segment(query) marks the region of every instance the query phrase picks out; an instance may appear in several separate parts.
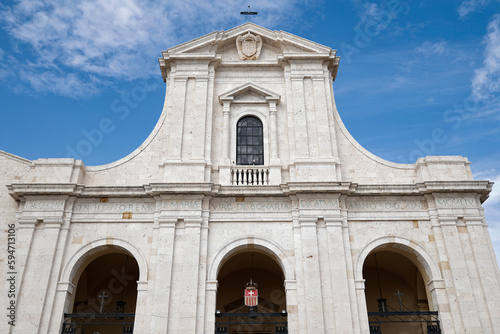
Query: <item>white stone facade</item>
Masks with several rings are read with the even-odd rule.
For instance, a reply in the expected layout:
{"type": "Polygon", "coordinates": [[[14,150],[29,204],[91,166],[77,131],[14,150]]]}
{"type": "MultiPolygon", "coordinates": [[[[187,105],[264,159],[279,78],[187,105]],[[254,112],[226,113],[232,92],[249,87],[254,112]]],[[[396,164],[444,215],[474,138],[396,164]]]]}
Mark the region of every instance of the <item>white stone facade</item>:
{"type": "MultiPolygon", "coordinates": [[[[101,166],[87,166],[75,159],[42,159],[30,161],[0,151],[0,204],[5,232],[0,245],[6,250],[8,224],[15,225],[16,326],[10,326],[5,317],[0,324],[1,333],[60,333],[64,313],[71,313],[76,287],[84,266],[102,252],[116,246],[134,258],[139,268],[134,333],[214,333],[219,270],[232,255],[253,249],[274,259],[282,270],[289,333],[369,333],[363,266],[368,255],[378,250],[394,251],[407,257],[419,270],[424,281],[429,310],[438,311],[442,333],[500,333],[500,275],[481,205],[492,189],[492,182],[472,180],[468,159],[456,156],[420,158],[414,165],[390,163],[366,151],[350,136],[337,113],[332,87],[340,61],[334,50],[285,32],[271,31],[249,22],[227,31],[218,31],[167,50],[160,59],[161,72],[166,83],[166,97],[163,112],[151,135],[136,151],[116,162],[101,166]],[[262,121],[263,166],[236,165],[236,122],[249,114],[262,121]],[[249,32],[262,40],[258,56],[241,56],[236,40],[249,32]],[[248,184],[235,177],[243,169],[259,170],[264,184],[248,184]]],[[[6,251],[0,256],[0,281],[10,290],[6,251]]],[[[3,293],[4,304],[11,303],[3,293]]]]}

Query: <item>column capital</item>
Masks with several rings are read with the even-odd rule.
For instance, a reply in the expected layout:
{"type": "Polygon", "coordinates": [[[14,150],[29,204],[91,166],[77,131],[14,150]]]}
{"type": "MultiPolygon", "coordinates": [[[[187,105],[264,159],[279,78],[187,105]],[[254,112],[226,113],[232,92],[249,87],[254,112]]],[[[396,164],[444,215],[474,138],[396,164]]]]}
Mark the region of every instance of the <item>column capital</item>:
{"type": "Polygon", "coordinates": [[[355,280],[354,281],[355,285],[355,289],[358,290],[365,290],[365,279],[357,279],[355,280]]]}
{"type": "Polygon", "coordinates": [[[217,291],[218,285],[218,281],[216,280],[207,280],[206,283],[206,290],[209,291],[217,291]]]}
{"type": "Polygon", "coordinates": [[[233,100],[233,98],[227,98],[222,101],[223,106],[223,110],[224,114],[229,113],[230,111],[230,107],[233,100]]]}
{"type": "Polygon", "coordinates": [[[299,217],[298,220],[301,227],[316,227],[318,219],[313,217],[299,217]]]}
{"type": "Polygon", "coordinates": [[[137,281],[137,290],[140,291],[147,291],[148,287],[148,283],[150,282],[146,281],[137,281]]]}
{"type": "Polygon", "coordinates": [[[431,292],[436,289],[445,289],[445,284],[443,279],[436,279],[434,280],[430,280],[427,284],[429,288],[429,292],[431,292]]]}
{"type": "Polygon", "coordinates": [[[297,290],[297,281],[295,280],[285,280],[284,282],[284,286],[286,291],[291,290],[297,290]]]}
{"type": "Polygon", "coordinates": [[[58,281],[56,291],[61,292],[68,292],[69,294],[73,294],[75,289],[75,285],[71,282],[67,281],[67,282],[58,281]]]}

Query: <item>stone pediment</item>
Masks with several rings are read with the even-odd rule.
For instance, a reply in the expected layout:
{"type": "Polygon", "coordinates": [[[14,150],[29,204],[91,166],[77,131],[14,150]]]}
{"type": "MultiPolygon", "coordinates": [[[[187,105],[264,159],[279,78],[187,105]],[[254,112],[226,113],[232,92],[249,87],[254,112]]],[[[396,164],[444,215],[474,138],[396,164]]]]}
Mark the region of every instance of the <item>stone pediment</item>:
{"type": "Polygon", "coordinates": [[[180,60],[205,60],[218,62],[221,66],[264,65],[279,65],[284,61],[292,59],[323,59],[329,62],[329,66],[334,78],[338,67],[339,59],[336,55],[336,50],[295,35],[282,31],[273,31],[252,23],[247,23],[226,31],[217,31],[179,45],[162,52],[163,57],[159,58],[160,65],[164,80],[172,62],[180,60]]]}
{"type": "Polygon", "coordinates": [[[269,101],[275,101],[277,105],[280,100],[280,96],[253,83],[247,83],[243,85],[233,89],[219,96],[219,101],[222,105],[224,101],[229,101],[232,103],[245,103],[260,104],[269,103],[269,101]]]}

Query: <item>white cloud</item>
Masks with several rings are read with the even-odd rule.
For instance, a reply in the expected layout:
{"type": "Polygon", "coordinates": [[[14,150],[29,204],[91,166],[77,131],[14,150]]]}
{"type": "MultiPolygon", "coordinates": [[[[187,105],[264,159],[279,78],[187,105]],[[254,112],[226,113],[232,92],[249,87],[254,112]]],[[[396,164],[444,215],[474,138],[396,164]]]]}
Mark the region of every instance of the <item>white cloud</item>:
{"type": "MultiPolygon", "coordinates": [[[[50,91],[64,95],[75,96],[70,88],[75,85],[86,92],[76,95],[92,94],[99,91],[98,86],[109,79],[122,79],[131,80],[158,72],[155,58],[159,56],[161,51],[174,45],[210,32],[238,25],[245,21],[239,13],[247,8],[245,3],[229,0],[222,0],[215,2],[200,0],[170,1],[152,0],[147,1],[131,0],[77,0],[71,1],[37,0],[20,0],[13,5],[0,7],[0,22],[14,44],[18,43],[23,47],[28,47],[28,52],[16,52],[15,44],[9,51],[15,61],[10,64],[4,64],[2,70],[10,70],[12,77],[23,71],[33,73],[21,77],[37,91],[50,91]]],[[[289,1],[285,0],[266,1],[260,0],[253,2],[252,9],[261,13],[254,21],[266,26],[289,22],[294,12],[298,14],[298,0],[289,1]]]]}
{"type": "Polygon", "coordinates": [[[424,43],[416,48],[416,51],[423,54],[426,58],[432,55],[444,55],[448,51],[448,47],[446,41],[436,42],[425,41],[424,43]]]}
{"type": "Polygon", "coordinates": [[[360,20],[356,27],[357,28],[363,30],[363,31],[369,27],[368,29],[374,29],[375,26],[377,30],[376,34],[381,31],[385,29],[390,22],[397,16],[397,12],[380,6],[376,3],[373,3],[365,2],[359,15],[360,16],[360,20]]]}
{"type": "Polygon", "coordinates": [[[470,14],[479,10],[483,7],[487,5],[492,1],[490,0],[467,0],[462,2],[458,8],[458,13],[460,18],[464,18],[470,14]]]}
{"type": "Polygon", "coordinates": [[[472,83],[472,96],[476,101],[489,102],[487,101],[498,100],[498,93],[500,93],[500,14],[496,14],[488,25],[487,29],[487,33],[484,40],[485,46],[485,58],[482,67],[476,70],[472,83]]]}

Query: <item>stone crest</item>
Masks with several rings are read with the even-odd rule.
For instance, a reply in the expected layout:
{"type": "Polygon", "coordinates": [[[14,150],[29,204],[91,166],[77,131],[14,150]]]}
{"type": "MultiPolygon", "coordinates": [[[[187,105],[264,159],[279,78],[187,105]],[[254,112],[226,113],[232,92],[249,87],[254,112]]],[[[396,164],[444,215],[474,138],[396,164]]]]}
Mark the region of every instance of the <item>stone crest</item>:
{"type": "Polygon", "coordinates": [[[236,42],[238,52],[240,59],[245,60],[255,60],[259,59],[262,45],[262,40],[260,36],[254,35],[249,32],[245,34],[237,37],[236,42]]]}

